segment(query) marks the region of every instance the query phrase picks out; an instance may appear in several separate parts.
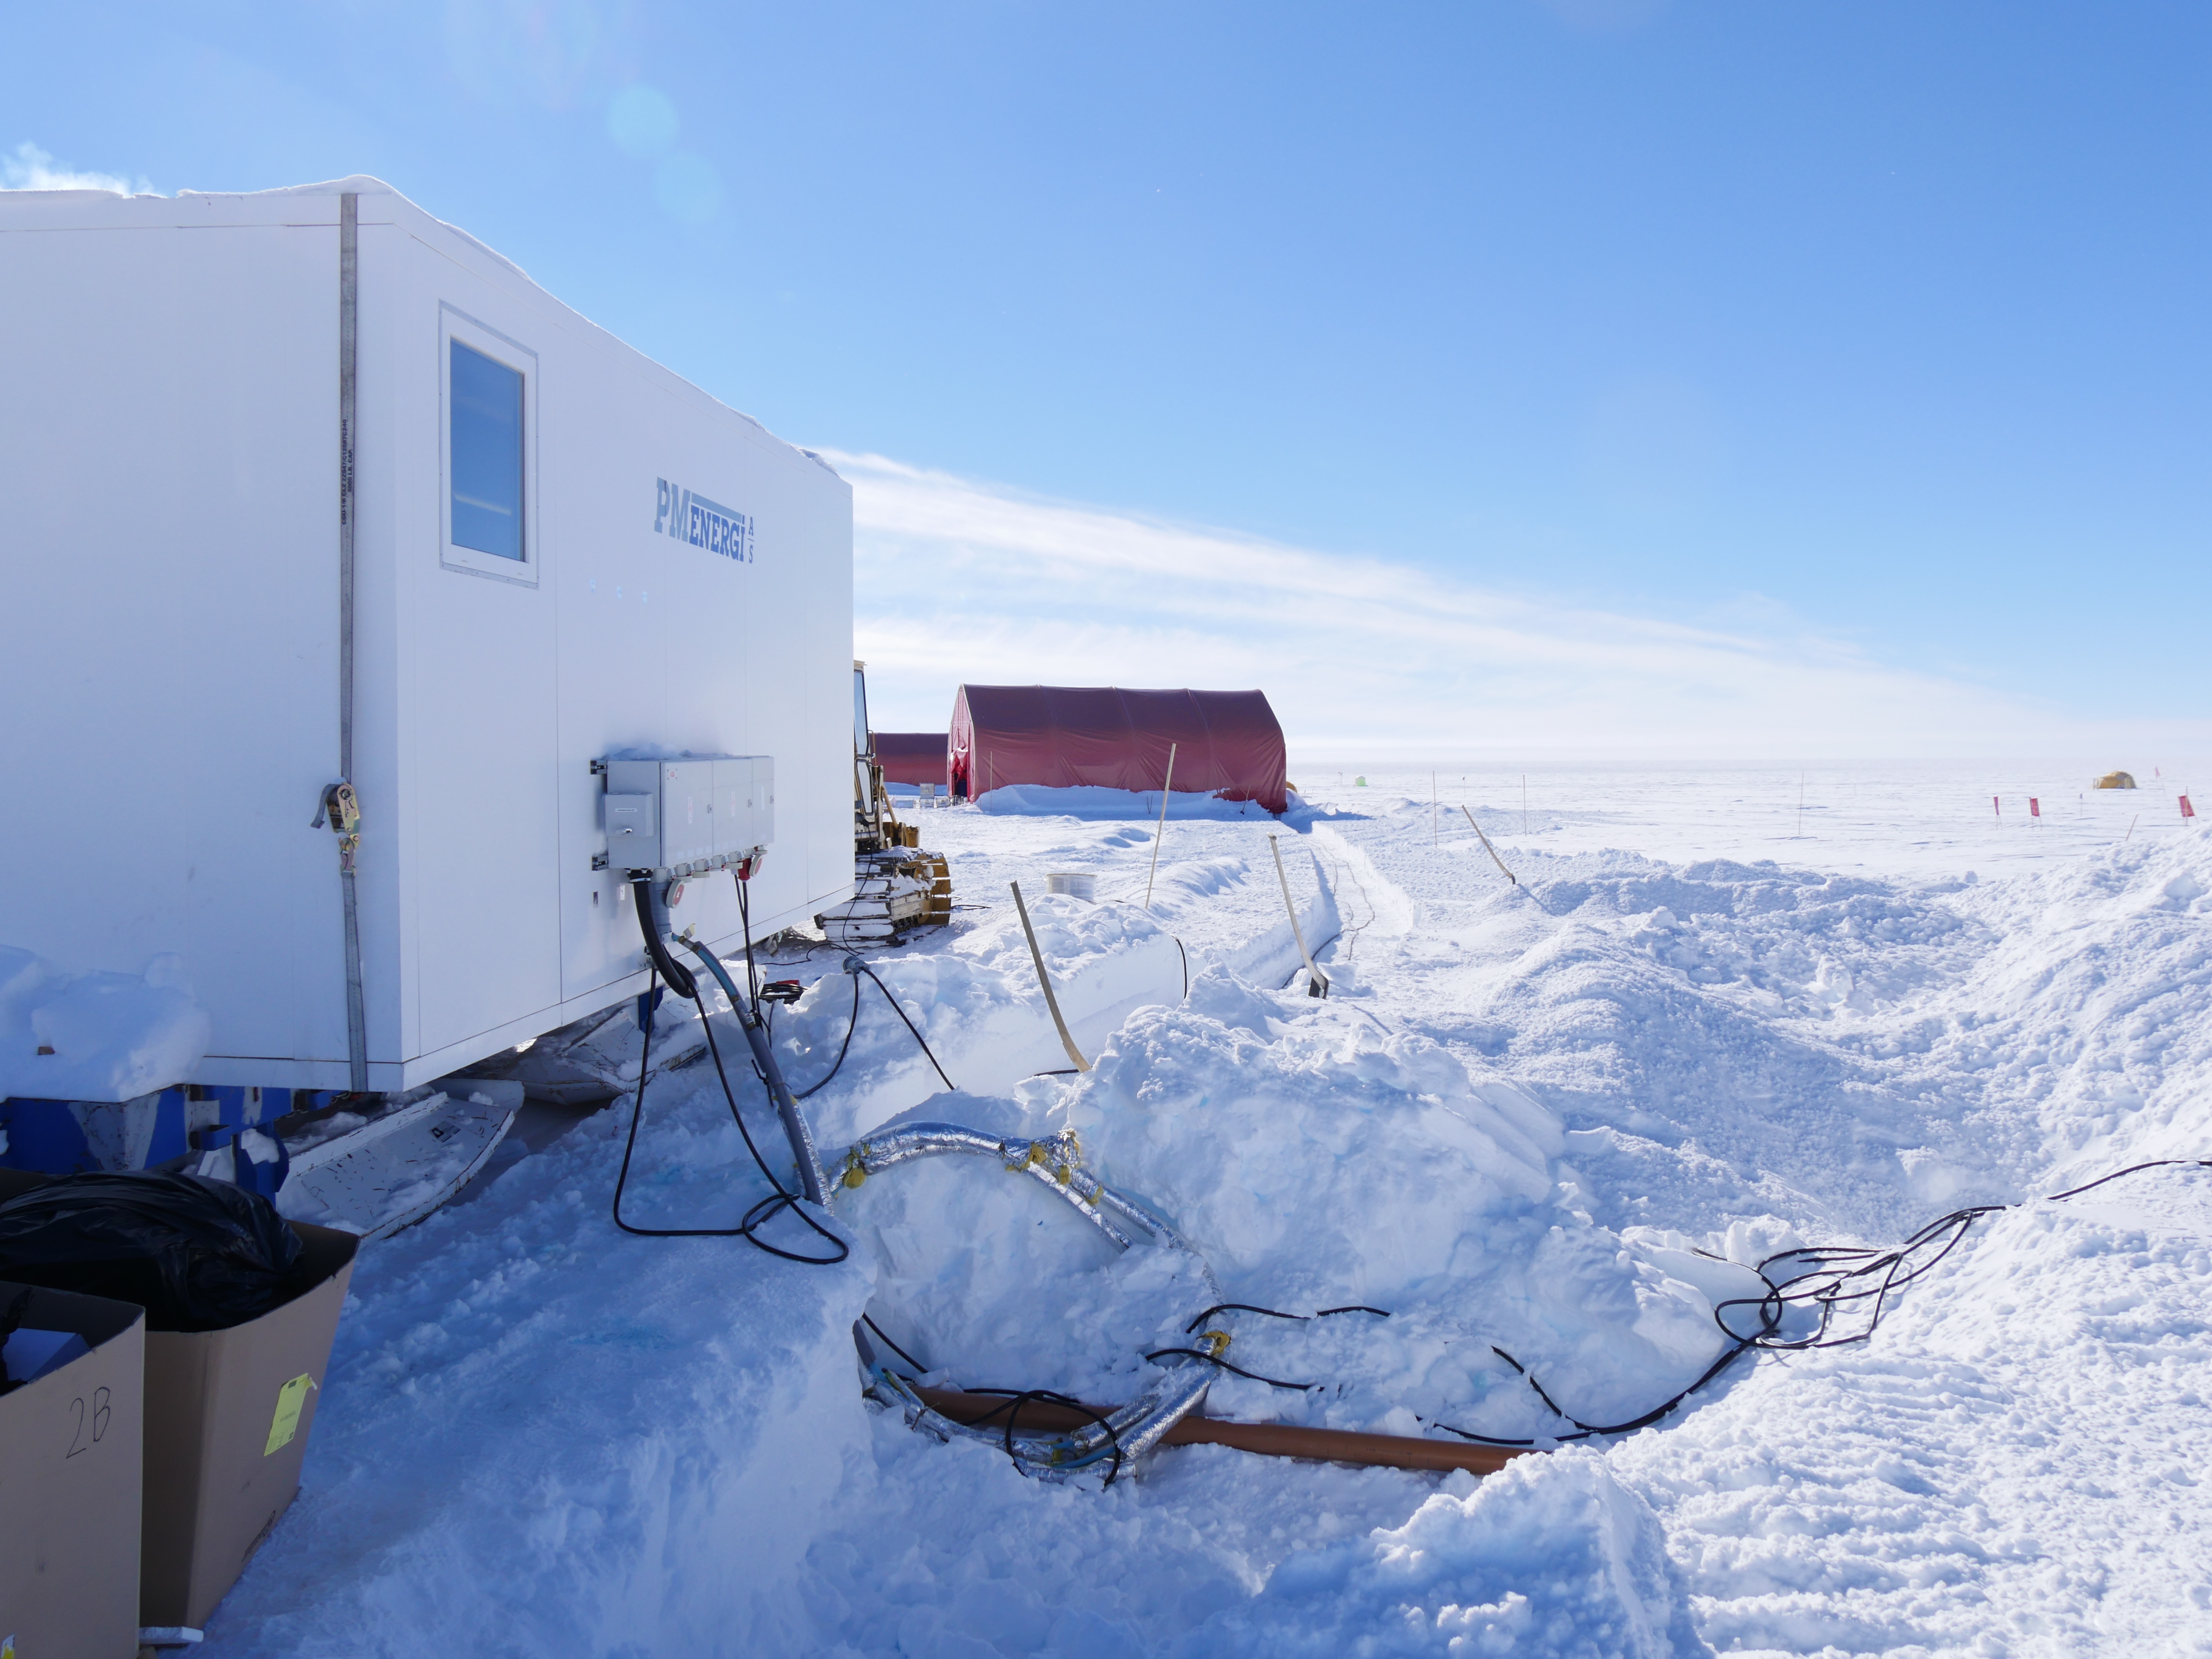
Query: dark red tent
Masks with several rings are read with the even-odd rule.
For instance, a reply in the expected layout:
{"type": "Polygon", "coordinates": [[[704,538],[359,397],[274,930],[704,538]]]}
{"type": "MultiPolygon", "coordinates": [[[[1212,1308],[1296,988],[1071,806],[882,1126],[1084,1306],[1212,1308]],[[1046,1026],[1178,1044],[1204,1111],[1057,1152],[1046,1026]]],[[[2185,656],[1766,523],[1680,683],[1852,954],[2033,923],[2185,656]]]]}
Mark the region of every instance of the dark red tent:
{"type": "Polygon", "coordinates": [[[952,794],[970,798],[1012,783],[1054,787],[1099,786],[1140,792],[1162,788],[1171,744],[1176,747],[1172,787],[1256,801],[1272,813],[1286,810],[1286,757],[1284,736],[1263,692],[971,685],[959,687],[952,710],[948,773],[952,794]]]}
{"type": "Polygon", "coordinates": [[[915,785],[927,783],[943,785],[947,781],[948,737],[945,732],[878,732],[872,734],[876,755],[887,781],[915,785]]]}

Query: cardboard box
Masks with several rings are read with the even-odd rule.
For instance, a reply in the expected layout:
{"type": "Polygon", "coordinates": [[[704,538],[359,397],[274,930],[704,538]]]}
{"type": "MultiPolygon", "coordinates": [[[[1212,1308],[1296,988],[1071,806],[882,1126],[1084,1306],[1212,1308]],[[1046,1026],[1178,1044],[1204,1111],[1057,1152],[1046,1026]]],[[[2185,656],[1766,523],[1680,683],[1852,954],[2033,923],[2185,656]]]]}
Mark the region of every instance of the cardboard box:
{"type": "Polygon", "coordinates": [[[143,1534],[139,1623],[202,1627],[298,1491],[300,1473],[359,1240],[343,1231],[293,1222],[305,1245],[301,1264],[312,1287],[258,1319],[223,1330],[203,1333],[151,1332],[145,1338],[146,1393],[143,1534]]]}
{"type": "MultiPolygon", "coordinates": [[[[204,1333],[149,1332],[143,1334],[143,1528],[137,1550],[140,1595],[132,1635],[139,1626],[203,1626],[295,1494],[310,1430],[360,1240],[350,1233],[291,1221],[304,1246],[299,1270],[308,1289],[258,1318],[226,1330],[204,1333]]],[[[46,1176],[0,1169],[0,1201],[45,1183],[46,1176]]],[[[8,1422],[5,1408],[29,1389],[0,1399],[0,1425],[8,1422]]],[[[17,1659],[34,1659],[19,1641],[17,1659]]]]}
{"type": "MultiPolygon", "coordinates": [[[[90,1345],[90,1351],[0,1397],[0,1651],[11,1645],[15,1659],[131,1659],[137,1653],[144,1341],[143,1310],[129,1304],[41,1288],[33,1290],[21,1322],[27,1328],[74,1332],[90,1345]]],[[[0,1281],[0,1310],[11,1305],[24,1287],[0,1281]]]]}

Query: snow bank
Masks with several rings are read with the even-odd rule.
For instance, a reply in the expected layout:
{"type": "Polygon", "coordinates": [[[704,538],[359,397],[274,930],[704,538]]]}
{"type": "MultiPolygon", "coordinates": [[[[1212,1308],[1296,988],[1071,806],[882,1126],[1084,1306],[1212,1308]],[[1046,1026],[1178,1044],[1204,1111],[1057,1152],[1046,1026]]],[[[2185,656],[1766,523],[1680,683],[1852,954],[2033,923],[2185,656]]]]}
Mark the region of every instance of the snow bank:
{"type": "MultiPolygon", "coordinates": [[[[1510,1085],[1476,1083],[1462,1063],[1426,1037],[1387,1033],[1304,997],[1274,998],[1215,968],[1202,974],[1188,1006],[1140,1007],[1103,1048],[1091,1075],[997,1103],[942,1096],[908,1114],[1024,1136],[1073,1126],[1096,1173],[1159,1209],[1213,1269],[1225,1298],[1299,1314],[1362,1304],[1385,1310],[1295,1322],[1224,1315],[1238,1363],[1268,1376],[1325,1386],[1296,1392],[1224,1375],[1211,1395],[1218,1413],[1412,1434],[1437,1419],[1476,1431],[1522,1438],[1562,1428],[1492,1344],[1549,1376],[1561,1403],[1585,1416],[1626,1418],[1649,1408],[1708,1365],[1723,1346],[1706,1294],[1559,1201],[1547,1162],[1562,1146],[1557,1121],[1510,1085]]],[[[1140,1389],[1143,1352],[1189,1342],[1182,1328],[1212,1298],[1170,1255],[1139,1250],[1118,1256],[1042,1194],[979,1159],[891,1171],[842,1206],[884,1267],[874,1316],[920,1362],[962,1386],[1049,1387],[1117,1404],[1140,1389]]],[[[1756,1287],[1749,1273],[1725,1267],[1735,1295],[1756,1287]]]]}
{"type": "Polygon", "coordinates": [[[1620,1480],[1651,1502],[1694,1574],[1705,1633],[1721,1650],[2146,1654],[2203,1651],[2212,1498],[2202,1479],[2212,1352],[2205,1339],[2204,1295],[2212,1277],[2212,1170],[2148,1171],[2069,1203],[2031,1205],[1983,1223],[1970,1244],[1905,1298],[1871,1344],[1793,1356],[1787,1365],[1765,1365],[1667,1433],[1633,1437],[1607,1458],[1620,1480]]]}
{"type": "MultiPolygon", "coordinates": [[[[729,1242],[622,1239],[604,1218],[623,1119],[609,1112],[535,1152],[515,1146],[461,1203],[364,1254],[308,1462],[308,1486],[215,1622],[210,1656],[437,1651],[984,1656],[1550,1654],[1758,1652],[2139,1653],[2200,1647],[2212,1526],[2203,1401],[2212,1391],[2212,1171],[2166,1171],[1986,1220],[1861,1346],[1739,1364],[1657,1428],[1528,1459],[1485,1481],[1267,1460],[1205,1446],[1160,1451],[1106,1492],[1024,1481],[988,1446],[939,1444],[857,1403],[847,1322],[864,1306],[944,1380],[1126,1396],[1200,1289],[1143,1252],[1115,1256],[1042,1191],[978,1158],[905,1166],[839,1201],[863,1247],[844,1269],[792,1268],[729,1242]]],[[[1881,871],[1500,842],[1522,884],[1509,886],[1464,826],[1434,846],[1426,801],[1332,823],[1290,873],[1302,906],[1331,893],[1361,995],[1320,1003],[1233,965],[1282,913],[1261,823],[1172,828],[1155,914],[1037,896],[1057,985],[1096,980],[1090,1077],[996,1081],[1063,1065],[1003,888],[1065,867],[1144,878],[1141,827],[955,811],[936,818],[968,900],[1000,896],[973,931],[876,963],[969,1093],[947,1097],[872,987],[845,1069],[809,1106],[824,1139],[907,1112],[1024,1134],[1072,1125],[1095,1170],[1158,1204],[1207,1255],[1228,1297],[1301,1313],[1358,1302],[1391,1310],[1297,1322],[1223,1313],[1231,1360],[1314,1392],[1223,1377],[1208,1410],[1417,1434],[1446,1423],[1516,1437],[1559,1426],[1488,1345],[1511,1351],[1589,1421],[1638,1413],[1695,1376],[1718,1346],[1709,1309],[1750,1283],[1741,1262],[1795,1242],[1889,1242],[1968,1197],[2017,1198],[2147,1157],[2212,1150],[2212,838],[2192,833],[2058,858],[2000,881],[1932,873],[1921,836],[1881,871]]],[[[627,1213],[665,1224],[732,1220],[760,1191],[706,1070],[654,1084],[627,1213]]],[[[798,1087],[827,1069],[853,1005],[835,970],[776,1029],[798,1087]]],[[[1609,783],[1605,835],[1665,798],[1620,802],[1609,783]]]]}
{"type": "MultiPolygon", "coordinates": [[[[974,799],[973,808],[984,813],[1004,816],[1066,816],[1086,819],[1158,819],[1162,809],[1159,791],[1139,793],[1098,786],[1052,787],[1010,785],[984,793],[974,799]]],[[[1167,812],[1170,820],[1200,819],[1219,821],[1272,818],[1272,815],[1255,802],[1228,800],[1211,793],[1170,791],[1167,812]]],[[[1291,811],[1298,810],[1293,796],[1291,811]]]]}
{"type": "MultiPolygon", "coordinates": [[[[511,1159],[461,1201],[362,1253],[318,1414],[301,1494],[215,1617],[210,1652],[388,1659],[418,1654],[730,1655],[808,1650],[796,1570],[867,1439],[848,1328],[870,1291],[866,1259],[826,1269],[777,1262],[735,1239],[647,1239],[615,1234],[605,1208],[628,1114],[607,1110],[538,1153],[511,1159]]],[[[651,1225],[728,1225],[763,1192],[709,1075],[702,1089],[651,1092],[625,1215],[651,1225]]]]}
{"type": "Polygon", "coordinates": [[[1172,1649],[1176,1656],[1250,1655],[1255,1659],[1385,1659],[1386,1656],[1523,1655],[1596,1659],[1683,1659],[1711,1652],[1694,1630],[1682,1573],[1668,1558],[1660,1525],[1648,1505],[1619,1484],[1598,1455],[1571,1448],[1543,1459],[1520,1459],[1480,1484],[1462,1474],[1420,1504],[1403,1525],[1289,1559],[1251,1604],[1220,1613],[1172,1649]]]}
{"type": "MultiPolygon", "coordinates": [[[[938,952],[906,951],[882,956],[870,965],[927,1040],[951,1083],[968,1093],[1001,1093],[1032,1075],[1071,1066],[1051,1020],[1025,938],[1010,905],[938,952]]],[[[841,974],[824,976],[776,1023],[781,1061],[794,1090],[805,1090],[828,1073],[849,1030],[853,1042],[836,1081],[808,1106],[815,1136],[824,1148],[842,1146],[944,1087],[937,1073],[872,984],[859,980],[859,1024],[853,1023],[855,978],[841,974]]],[[[1134,906],[1090,902],[1066,896],[1024,893],[1062,1015],[1087,1059],[1138,1006],[1181,1000],[1185,981],[1185,956],[1172,935],[1134,906]]]]}
{"type": "Polygon", "coordinates": [[[170,954],[157,957],[143,976],[106,971],[68,976],[28,951],[0,945],[0,1098],[24,1097],[112,1103],[125,1101],[181,1083],[205,1054],[212,1034],[210,1018],[185,988],[180,959],[170,954]]]}

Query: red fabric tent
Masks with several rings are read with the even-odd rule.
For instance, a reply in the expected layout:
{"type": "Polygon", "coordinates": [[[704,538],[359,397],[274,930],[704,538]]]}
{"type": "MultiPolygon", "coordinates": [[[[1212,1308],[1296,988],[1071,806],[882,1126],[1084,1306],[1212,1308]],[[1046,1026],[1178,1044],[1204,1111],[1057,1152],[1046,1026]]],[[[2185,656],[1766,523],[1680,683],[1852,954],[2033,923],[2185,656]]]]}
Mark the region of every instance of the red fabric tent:
{"type": "Polygon", "coordinates": [[[878,732],[872,734],[877,758],[887,781],[915,785],[927,783],[944,785],[948,779],[948,736],[942,732],[878,732]]]}
{"type": "Polygon", "coordinates": [[[1055,787],[1101,786],[1139,792],[1161,788],[1171,744],[1176,745],[1173,787],[1255,801],[1273,813],[1286,810],[1286,756],[1283,733],[1263,692],[971,685],[957,691],[949,736],[948,778],[953,794],[969,798],[1012,783],[1055,787]]]}

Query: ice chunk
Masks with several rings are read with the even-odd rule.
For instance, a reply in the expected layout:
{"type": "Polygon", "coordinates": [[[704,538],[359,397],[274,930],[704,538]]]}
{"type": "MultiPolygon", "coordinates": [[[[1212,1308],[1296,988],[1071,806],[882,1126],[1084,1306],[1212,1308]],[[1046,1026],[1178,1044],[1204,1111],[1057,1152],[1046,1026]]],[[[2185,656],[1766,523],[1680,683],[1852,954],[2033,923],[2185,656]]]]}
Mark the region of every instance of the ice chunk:
{"type": "Polygon", "coordinates": [[[122,1102],[180,1083],[205,1054],[212,1033],[209,1016],[182,986],[182,968],[173,957],[157,957],[148,976],[105,971],[68,976],[26,951],[0,946],[0,1097],[27,1097],[101,1102],[122,1102]]]}

